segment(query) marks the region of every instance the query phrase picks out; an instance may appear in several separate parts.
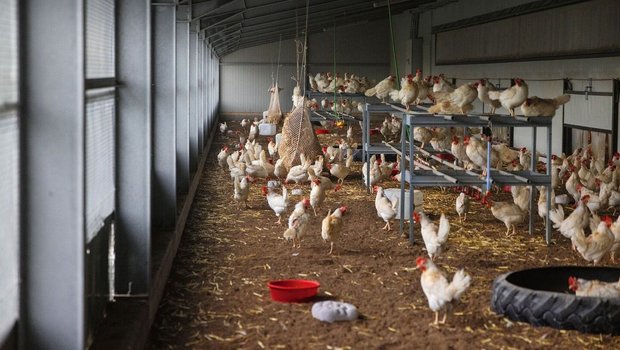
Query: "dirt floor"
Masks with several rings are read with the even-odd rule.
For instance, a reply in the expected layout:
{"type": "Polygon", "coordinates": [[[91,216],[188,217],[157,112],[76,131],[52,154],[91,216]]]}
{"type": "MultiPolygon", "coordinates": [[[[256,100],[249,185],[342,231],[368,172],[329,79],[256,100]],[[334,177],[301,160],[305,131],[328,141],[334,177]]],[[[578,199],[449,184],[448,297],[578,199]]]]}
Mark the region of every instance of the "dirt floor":
{"type": "MultiPolygon", "coordinates": [[[[434,316],[420,287],[420,271],[414,270],[416,257],[426,255],[420,235],[413,246],[399,234],[397,220],[391,233],[380,229],[385,224],[376,214],[373,195],[367,193],[361,182],[360,163],[354,163],[356,170],[347,180],[342,191],[329,193],[320,216],[311,218],[310,232],[304,239],[300,249],[295,249],[283,239],[284,226],[279,226],[257,184],[250,190],[250,209],[238,210],[232,200],[232,185],[227,169],[218,168],[216,155],[223,144],[234,144],[235,140],[218,135],[214,143],[155,323],[152,328],[148,349],[188,348],[205,349],[450,349],[571,349],[620,348],[620,338],[607,335],[594,335],[512,322],[490,310],[491,285],[494,278],[509,271],[548,265],[584,265],[585,261],[571,250],[569,241],[555,233],[552,245],[545,244],[542,222],[537,221],[535,235],[528,235],[526,223],[518,228],[517,236],[505,237],[505,226],[492,216],[488,209],[474,202],[467,222],[461,225],[454,209],[455,193],[434,188],[423,190],[425,199],[424,210],[436,221],[443,210],[450,219],[452,227],[445,252],[435,262],[451,275],[461,267],[473,276],[473,283],[444,325],[431,327],[434,316]],[[358,321],[327,324],[314,319],[310,312],[312,303],[288,304],[271,301],[267,285],[270,280],[290,278],[314,279],[321,283],[318,299],[342,300],[356,305],[362,315],[358,321]],[[335,246],[333,255],[328,255],[329,247],[320,237],[320,223],[328,208],[335,208],[341,204],[348,205],[342,236],[335,246]]],[[[332,142],[336,135],[320,135],[322,143],[332,142]]],[[[398,187],[398,182],[384,182],[384,187],[398,187]]],[[[229,126],[239,128],[239,122],[228,122],[229,126]]],[[[301,199],[298,195],[290,201],[294,204],[301,199]]],[[[304,194],[308,196],[309,186],[304,186],[304,194]]],[[[342,136],[346,129],[336,129],[342,136]]]]}

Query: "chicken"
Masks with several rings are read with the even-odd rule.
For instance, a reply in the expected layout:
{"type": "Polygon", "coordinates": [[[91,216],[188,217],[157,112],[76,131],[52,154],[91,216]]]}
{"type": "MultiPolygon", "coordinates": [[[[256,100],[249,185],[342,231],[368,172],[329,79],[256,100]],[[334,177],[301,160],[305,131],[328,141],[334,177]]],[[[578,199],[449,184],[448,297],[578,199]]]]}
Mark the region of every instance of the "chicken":
{"type": "Polygon", "coordinates": [[[561,234],[566,238],[571,239],[574,232],[578,229],[582,229],[588,226],[590,217],[586,204],[589,199],[589,196],[586,196],[579,201],[576,209],[567,217],[559,223],[559,224],[550,217],[554,223],[554,228],[558,229],[561,234]]]}
{"type": "Polygon", "coordinates": [[[430,81],[432,76],[429,76],[425,79],[422,78],[422,73],[418,68],[416,71],[416,75],[412,81],[417,85],[418,89],[418,95],[416,99],[415,104],[420,104],[429,97],[429,95],[432,91],[433,85],[430,81]]]}
{"type": "Polygon", "coordinates": [[[225,134],[228,127],[227,124],[227,122],[224,122],[219,124],[219,129],[221,134],[225,134]]]}
{"type": "Polygon", "coordinates": [[[454,86],[448,82],[445,78],[444,74],[440,74],[439,76],[433,78],[434,82],[434,83],[432,91],[433,93],[442,92],[447,92],[449,93],[454,91],[454,86]]]}
{"type": "Polygon", "coordinates": [[[519,159],[519,151],[514,150],[510,148],[505,144],[504,143],[501,143],[497,144],[493,144],[492,146],[493,150],[494,150],[498,153],[500,161],[504,164],[512,163],[514,160],[519,159]]]}
{"type": "Polygon", "coordinates": [[[489,98],[489,91],[495,91],[495,87],[491,84],[486,81],[486,79],[481,79],[478,83],[477,88],[478,98],[482,103],[491,107],[490,114],[495,114],[496,109],[502,105],[498,100],[493,100],[489,98]]]}
{"type": "MultiPolygon", "coordinates": [[[[539,197],[537,205],[538,205],[538,214],[542,219],[544,224],[546,225],[547,214],[547,191],[545,187],[541,186],[539,189],[539,197]]],[[[553,209],[554,208],[555,196],[553,189],[551,189],[551,209],[553,209]]]]}
{"type": "Polygon", "coordinates": [[[595,231],[590,236],[586,237],[582,228],[576,228],[572,236],[571,241],[578,251],[586,261],[591,262],[596,265],[602,260],[605,255],[609,253],[614,243],[615,239],[609,228],[612,224],[611,220],[608,216],[605,221],[601,221],[595,231]]]}
{"type": "Polygon", "coordinates": [[[511,186],[511,193],[513,197],[513,201],[521,210],[525,212],[529,212],[529,206],[531,191],[530,187],[522,186],[511,186]]]}
{"type": "Polygon", "coordinates": [[[466,220],[470,205],[469,198],[464,192],[461,192],[457,198],[456,201],[456,211],[459,216],[459,222],[467,221],[466,220]]]}
{"type": "Polygon", "coordinates": [[[252,141],[254,141],[258,132],[258,128],[256,124],[254,123],[252,123],[250,127],[250,128],[247,140],[252,141]]]}
{"type": "Polygon", "coordinates": [[[453,277],[450,283],[445,274],[429,259],[419,256],[416,260],[416,267],[422,271],[421,278],[421,285],[428,302],[430,309],[435,312],[435,320],[433,324],[436,325],[439,323],[444,324],[446,320],[448,310],[445,308],[450,305],[454,301],[459,300],[461,296],[469,287],[471,283],[471,277],[465,273],[463,269],[458,270],[453,277]],[[439,311],[445,310],[444,316],[441,322],[439,322],[439,311]]]}
{"type": "Polygon", "coordinates": [[[570,276],[568,280],[570,290],[574,292],[576,296],[585,297],[612,298],[620,298],[620,280],[615,282],[605,282],[597,280],[589,280],[573,277],[575,276],[570,276]]]}
{"type": "Polygon", "coordinates": [[[459,162],[462,167],[466,163],[467,163],[471,162],[466,152],[466,145],[463,144],[460,140],[458,136],[454,135],[452,138],[451,148],[451,152],[459,162]]]}
{"type": "Polygon", "coordinates": [[[439,226],[429,220],[427,216],[423,213],[413,212],[414,219],[421,224],[421,232],[427,252],[431,260],[434,260],[437,256],[441,254],[442,246],[447,240],[450,230],[450,225],[448,220],[444,213],[442,213],[439,222],[439,226]]]}
{"type": "Polygon", "coordinates": [[[317,216],[316,208],[320,208],[320,207],[325,200],[326,196],[326,191],[325,187],[321,186],[321,179],[317,178],[311,182],[310,201],[310,206],[311,204],[315,216],[317,216]]]}
{"type": "Polygon", "coordinates": [[[575,201],[578,201],[580,197],[580,193],[577,189],[577,185],[580,185],[579,179],[577,173],[573,172],[568,179],[565,184],[566,191],[572,196],[575,201]]]}
{"type": "MultiPolygon", "coordinates": [[[[474,164],[483,170],[483,175],[486,175],[487,161],[487,145],[482,143],[481,141],[474,137],[465,136],[464,144],[466,145],[465,151],[467,156],[471,161],[474,164]]],[[[491,167],[494,167],[498,165],[500,160],[498,152],[491,147],[491,167]]]]}
{"type": "Polygon", "coordinates": [[[422,127],[414,127],[413,130],[413,136],[414,140],[420,142],[421,144],[420,148],[424,148],[425,144],[430,142],[431,139],[435,136],[435,132],[430,128],[422,127]]]}
{"type": "Polygon", "coordinates": [[[289,204],[287,187],[282,186],[282,194],[276,193],[272,187],[263,186],[262,189],[263,195],[266,195],[269,207],[272,209],[278,218],[277,224],[281,224],[281,216],[287,209],[289,204]]]}
{"type": "Polygon", "coordinates": [[[391,91],[395,90],[396,86],[395,81],[396,77],[391,75],[386,78],[377,84],[372,88],[365,91],[365,95],[369,97],[375,95],[385,103],[385,100],[389,95],[391,91]]]}
{"type": "Polygon", "coordinates": [[[243,118],[245,119],[242,119],[240,123],[241,127],[245,129],[249,124],[249,119],[243,118]]]}
{"type": "Polygon", "coordinates": [[[513,203],[507,202],[497,202],[487,199],[487,207],[490,207],[493,216],[504,223],[507,229],[506,236],[510,236],[510,230],[511,226],[513,236],[516,232],[515,224],[519,224],[523,222],[527,216],[527,212],[523,211],[519,206],[513,203]]]}
{"type": "Polygon", "coordinates": [[[296,184],[308,182],[308,176],[307,171],[311,164],[311,160],[305,158],[304,154],[300,154],[301,164],[291,167],[286,177],[285,183],[295,182],[296,184]]]}
{"type": "Polygon", "coordinates": [[[286,168],[283,163],[283,159],[281,158],[276,161],[274,168],[274,176],[281,180],[286,178],[288,173],[286,168]]]}
{"type": "Polygon", "coordinates": [[[321,236],[325,242],[330,242],[330,250],[328,254],[332,254],[334,242],[339,238],[341,230],[343,225],[342,216],[347,210],[346,206],[341,206],[335,210],[331,215],[329,210],[327,216],[322,220],[321,231],[321,236]]]}
{"type": "Polygon", "coordinates": [[[570,100],[570,95],[565,94],[556,97],[552,99],[545,99],[534,96],[527,98],[520,107],[523,115],[528,117],[532,116],[551,117],[555,116],[555,111],[562,105],[566,103],[570,100]]]}
{"type": "Polygon", "coordinates": [[[234,193],[233,198],[237,203],[243,202],[246,208],[248,208],[247,200],[248,200],[250,184],[249,186],[249,180],[247,176],[244,177],[240,177],[235,177],[234,182],[234,193]]]}
{"type": "Polygon", "coordinates": [[[443,94],[437,93],[434,95],[436,100],[436,105],[429,109],[429,113],[449,113],[454,114],[458,113],[465,114],[474,109],[472,104],[478,95],[476,87],[478,83],[472,84],[464,84],[449,94],[443,94]],[[435,111],[434,109],[438,109],[440,111],[435,111]]]}
{"type": "Polygon", "coordinates": [[[301,248],[301,239],[305,234],[308,224],[309,220],[309,216],[306,212],[306,210],[310,205],[310,201],[306,198],[305,198],[299,202],[295,205],[295,208],[291,214],[288,221],[288,229],[284,231],[283,237],[288,241],[293,241],[293,247],[301,248]]]}
{"type": "Polygon", "coordinates": [[[272,138],[268,138],[268,143],[267,147],[268,151],[270,157],[274,157],[275,154],[277,154],[277,148],[275,143],[272,138]]]}
{"type": "Polygon", "coordinates": [[[367,174],[367,166],[365,162],[362,167],[363,184],[370,184],[370,186],[374,186],[382,180],[383,176],[378,162],[375,155],[372,155],[370,161],[370,178],[368,183],[367,174]]]}
{"type": "Polygon", "coordinates": [[[226,146],[221,149],[217,156],[218,163],[220,167],[224,167],[224,165],[226,165],[229,154],[228,151],[230,149],[226,146]]]}
{"type": "Polygon", "coordinates": [[[332,176],[338,177],[338,182],[341,186],[345,179],[351,171],[351,167],[353,159],[352,153],[352,149],[350,147],[347,151],[347,156],[344,166],[341,161],[333,164],[328,164],[328,167],[332,176]]]}
{"type": "Polygon", "coordinates": [[[396,207],[398,203],[396,200],[393,204],[387,197],[383,195],[383,187],[375,187],[376,194],[375,203],[375,207],[377,211],[377,215],[383,219],[386,224],[382,229],[390,231],[391,230],[390,221],[395,218],[396,214],[396,207]]]}
{"type": "Polygon", "coordinates": [[[522,105],[528,96],[528,86],[525,81],[519,78],[514,78],[515,85],[503,91],[490,91],[488,92],[490,100],[499,100],[502,106],[508,110],[511,116],[515,116],[515,112],[514,109],[519,106],[522,105]]]}
{"type": "Polygon", "coordinates": [[[267,160],[267,152],[264,150],[262,150],[259,155],[260,165],[264,168],[267,173],[267,177],[269,177],[274,176],[275,166],[267,160]]]}
{"type": "Polygon", "coordinates": [[[392,100],[399,102],[409,111],[410,105],[414,103],[418,96],[418,86],[413,80],[414,76],[410,74],[401,80],[401,89],[397,91],[397,89],[390,93],[392,100]]]}

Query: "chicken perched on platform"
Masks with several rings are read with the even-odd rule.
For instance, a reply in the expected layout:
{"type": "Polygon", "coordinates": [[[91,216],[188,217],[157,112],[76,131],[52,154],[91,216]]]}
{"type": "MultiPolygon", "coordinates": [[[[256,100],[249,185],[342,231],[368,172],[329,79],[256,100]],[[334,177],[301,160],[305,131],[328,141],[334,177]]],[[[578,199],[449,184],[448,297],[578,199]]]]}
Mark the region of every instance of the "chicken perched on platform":
{"type": "Polygon", "coordinates": [[[466,149],[467,145],[464,144],[457,135],[453,135],[452,138],[451,148],[451,152],[458,161],[460,165],[464,167],[466,162],[467,163],[471,162],[468,156],[467,157],[466,149]]]}
{"type": "Polygon", "coordinates": [[[414,103],[419,104],[423,102],[428,98],[431,93],[434,85],[430,82],[433,76],[429,76],[425,78],[422,78],[422,71],[417,68],[415,77],[413,78],[413,82],[417,85],[418,89],[418,95],[414,103]]]}
{"type": "Polygon", "coordinates": [[[448,93],[452,92],[456,89],[455,88],[452,84],[447,81],[444,75],[445,74],[439,74],[439,76],[437,76],[433,77],[434,84],[433,85],[432,91],[433,93],[442,92],[448,92],[448,93]]]}
{"type": "Polygon", "coordinates": [[[570,95],[565,94],[556,97],[552,99],[545,99],[534,96],[527,98],[520,107],[522,112],[524,116],[531,116],[552,117],[555,115],[555,111],[562,105],[566,103],[570,100],[570,95]]]}
{"type": "Polygon", "coordinates": [[[456,201],[455,205],[456,207],[456,211],[459,216],[459,222],[467,221],[466,220],[470,205],[469,198],[464,192],[461,192],[457,198],[456,201]]]}
{"type": "Polygon", "coordinates": [[[420,148],[424,148],[425,145],[431,141],[436,134],[431,128],[423,127],[414,127],[413,130],[413,136],[414,140],[420,142],[421,144],[420,148]]]}
{"type": "Polygon", "coordinates": [[[274,212],[278,218],[277,224],[281,224],[281,215],[287,210],[289,203],[288,196],[288,192],[286,187],[282,186],[282,194],[277,193],[272,187],[263,186],[262,189],[263,195],[267,196],[267,199],[269,206],[274,212]]]}
{"type": "Polygon", "coordinates": [[[490,91],[488,92],[490,100],[499,100],[502,106],[508,110],[511,116],[515,116],[515,112],[514,109],[519,106],[522,105],[528,96],[528,86],[525,81],[519,78],[514,78],[515,85],[503,91],[490,91]]]}
{"type": "Polygon", "coordinates": [[[329,210],[327,216],[322,220],[321,231],[321,236],[325,242],[330,242],[330,250],[328,254],[332,254],[334,243],[339,237],[343,226],[342,215],[346,212],[347,208],[346,206],[341,206],[335,210],[331,215],[329,210]]]}
{"type": "Polygon", "coordinates": [[[620,280],[615,282],[605,282],[597,280],[589,280],[573,277],[575,276],[570,276],[568,280],[569,288],[574,292],[576,296],[594,297],[603,298],[620,298],[620,280]]]}
{"type": "Polygon", "coordinates": [[[375,206],[378,216],[381,217],[386,224],[382,229],[390,231],[391,230],[390,221],[395,218],[396,214],[396,207],[398,203],[397,201],[391,202],[388,198],[384,196],[383,189],[382,187],[375,187],[374,190],[376,191],[375,206]]]}
{"type": "Polygon", "coordinates": [[[306,210],[310,205],[310,201],[306,198],[296,204],[294,209],[289,218],[288,223],[288,229],[284,232],[283,237],[288,241],[293,241],[293,247],[300,248],[301,244],[301,239],[305,234],[308,224],[309,220],[309,216],[306,210]]]}
{"type": "Polygon", "coordinates": [[[386,78],[377,84],[372,88],[365,91],[365,95],[369,97],[376,95],[376,97],[382,100],[383,103],[389,95],[391,91],[395,90],[396,86],[395,77],[391,75],[386,78]]]}
{"type": "Polygon", "coordinates": [[[433,95],[437,104],[427,110],[431,113],[458,114],[465,114],[472,110],[473,110],[473,102],[477,97],[478,93],[476,87],[478,83],[472,84],[463,84],[457,89],[449,93],[443,92],[438,92],[433,95]]]}
{"type": "Polygon", "coordinates": [[[477,86],[478,98],[483,104],[490,106],[490,114],[495,114],[496,109],[502,105],[498,100],[494,100],[490,99],[489,95],[489,91],[496,91],[496,87],[485,79],[480,79],[477,86]]]}
{"type": "Polygon", "coordinates": [[[453,277],[450,283],[445,274],[429,259],[419,256],[416,260],[417,269],[422,270],[421,281],[421,285],[428,302],[430,309],[435,312],[435,320],[433,325],[444,324],[446,320],[448,311],[447,308],[453,301],[459,300],[461,296],[469,287],[471,283],[471,277],[462,269],[458,270],[453,277]],[[441,322],[439,322],[439,311],[445,311],[444,316],[441,322]]]}
{"type": "Polygon", "coordinates": [[[421,224],[421,232],[426,249],[431,260],[434,260],[437,256],[441,254],[442,246],[447,240],[450,230],[450,225],[448,220],[444,213],[442,213],[439,222],[439,226],[432,222],[428,218],[424,213],[413,212],[414,219],[421,224]]]}
{"type": "Polygon", "coordinates": [[[410,105],[414,103],[418,96],[418,85],[412,80],[414,79],[413,75],[409,74],[401,80],[401,90],[393,90],[390,94],[392,100],[396,102],[400,102],[405,107],[407,111],[409,111],[410,105]]]}

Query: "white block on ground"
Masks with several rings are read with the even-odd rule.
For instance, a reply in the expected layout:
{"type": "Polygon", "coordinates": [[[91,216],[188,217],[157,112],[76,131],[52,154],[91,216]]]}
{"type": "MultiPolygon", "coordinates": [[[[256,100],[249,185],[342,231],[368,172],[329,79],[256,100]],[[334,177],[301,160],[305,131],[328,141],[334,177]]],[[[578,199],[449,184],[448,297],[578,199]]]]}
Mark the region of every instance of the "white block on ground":
{"type": "Polygon", "coordinates": [[[347,303],[335,301],[323,301],[313,304],[311,313],[313,317],[321,321],[332,323],[336,321],[349,321],[357,319],[359,316],[357,309],[354,305],[347,303]]]}

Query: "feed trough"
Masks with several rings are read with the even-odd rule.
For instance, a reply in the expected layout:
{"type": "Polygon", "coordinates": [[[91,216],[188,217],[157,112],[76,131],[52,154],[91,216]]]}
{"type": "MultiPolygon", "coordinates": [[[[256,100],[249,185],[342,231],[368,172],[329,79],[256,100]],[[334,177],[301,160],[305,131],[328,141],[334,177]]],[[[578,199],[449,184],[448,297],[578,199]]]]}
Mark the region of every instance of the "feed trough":
{"type": "Polygon", "coordinates": [[[568,281],[570,276],[591,280],[598,280],[606,282],[617,282],[620,278],[620,268],[601,267],[565,266],[528,269],[504,274],[495,279],[493,286],[491,305],[494,311],[513,320],[527,322],[536,326],[549,326],[562,329],[572,329],[588,333],[603,333],[620,334],[620,298],[604,298],[576,296],[569,288],[568,281]]]}

